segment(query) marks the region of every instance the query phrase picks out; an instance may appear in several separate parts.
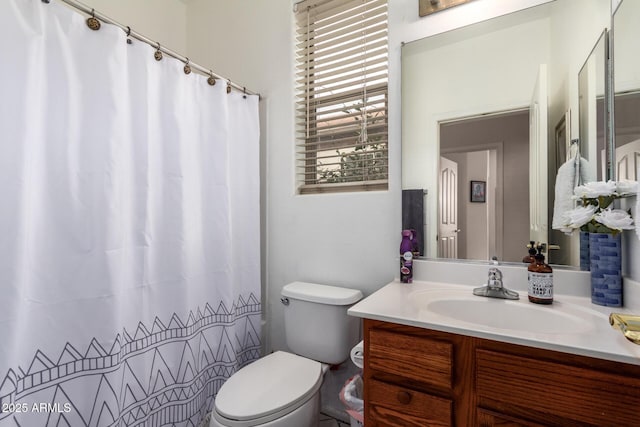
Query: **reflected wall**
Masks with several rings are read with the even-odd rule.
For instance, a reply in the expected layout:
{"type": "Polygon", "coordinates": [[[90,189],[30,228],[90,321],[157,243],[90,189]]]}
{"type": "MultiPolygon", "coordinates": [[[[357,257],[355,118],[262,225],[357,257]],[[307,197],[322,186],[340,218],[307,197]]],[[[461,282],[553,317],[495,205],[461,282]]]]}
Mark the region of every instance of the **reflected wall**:
{"type": "MultiPolygon", "coordinates": [[[[578,135],[578,72],[610,17],[609,0],[559,0],[512,14],[406,44],[402,50],[402,188],[425,188],[428,192],[427,206],[426,257],[437,257],[437,207],[438,193],[439,123],[460,118],[528,107],[540,64],[548,64],[549,142],[553,141],[556,126],[568,111],[573,111],[566,126],[569,135],[578,135]]],[[[578,251],[570,240],[564,246],[566,263],[578,265],[578,251]]],[[[549,146],[548,164],[556,166],[556,146],[549,146]]],[[[550,182],[546,193],[553,196],[555,172],[549,170],[550,182]]],[[[525,252],[526,241],[516,243],[525,252]]],[[[548,205],[553,206],[553,200],[548,200],[548,205]]],[[[505,200],[505,204],[516,202],[505,200]]]]}

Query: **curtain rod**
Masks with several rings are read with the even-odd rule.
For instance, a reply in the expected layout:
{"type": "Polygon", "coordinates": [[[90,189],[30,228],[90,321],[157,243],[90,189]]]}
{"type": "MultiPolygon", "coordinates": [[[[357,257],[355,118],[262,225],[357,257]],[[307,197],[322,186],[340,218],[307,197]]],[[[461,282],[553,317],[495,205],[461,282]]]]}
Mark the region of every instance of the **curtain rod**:
{"type": "MultiPolygon", "coordinates": [[[[237,84],[226,78],[215,73],[211,70],[190,61],[187,57],[183,56],[172,50],[160,45],[160,43],[150,39],[149,38],[118,22],[88,6],[76,0],[59,0],[72,7],[103,22],[117,26],[124,31],[127,35],[145,43],[170,56],[188,65],[191,69],[199,72],[204,75],[227,81],[228,87],[232,87],[241,92],[251,95],[257,95],[260,99],[260,94],[249,90],[244,87],[237,84]]],[[[51,0],[40,0],[45,3],[49,3],[51,0]]]]}

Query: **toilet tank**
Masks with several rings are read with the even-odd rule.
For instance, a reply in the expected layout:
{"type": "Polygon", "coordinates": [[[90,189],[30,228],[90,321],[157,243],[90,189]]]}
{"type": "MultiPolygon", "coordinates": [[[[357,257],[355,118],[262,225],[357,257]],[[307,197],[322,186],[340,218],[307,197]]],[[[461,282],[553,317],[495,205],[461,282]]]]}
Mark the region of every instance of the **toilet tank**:
{"type": "Polygon", "coordinates": [[[359,342],[360,332],[360,319],[347,315],[348,308],[364,297],[360,290],[302,282],[294,282],[284,286],[281,293],[284,306],[284,315],[286,338],[287,345],[291,351],[299,355],[321,362],[329,364],[339,364],[348,358],[352,347],[359,342]]]}

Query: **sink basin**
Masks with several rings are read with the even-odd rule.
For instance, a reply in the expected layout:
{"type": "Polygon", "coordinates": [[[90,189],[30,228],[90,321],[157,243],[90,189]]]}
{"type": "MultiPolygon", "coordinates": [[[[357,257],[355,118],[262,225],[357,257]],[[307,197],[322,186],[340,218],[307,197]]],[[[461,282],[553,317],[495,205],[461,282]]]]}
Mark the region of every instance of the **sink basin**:
{"type": "Polygon", "coordinates": [[[551,305],[535,305],[523,299],[517,301],[473,296],[470,291],[436,290],[413,291],[409,296],[410,301],[420,312],[421,317],[427,320],[437,321],[443,319],[496,329],[534,333],[555,334],[571,334],[587,332],[592,329],[594,322],[603,322],[602,315],[571,304],[556,301],[551,305]]]}

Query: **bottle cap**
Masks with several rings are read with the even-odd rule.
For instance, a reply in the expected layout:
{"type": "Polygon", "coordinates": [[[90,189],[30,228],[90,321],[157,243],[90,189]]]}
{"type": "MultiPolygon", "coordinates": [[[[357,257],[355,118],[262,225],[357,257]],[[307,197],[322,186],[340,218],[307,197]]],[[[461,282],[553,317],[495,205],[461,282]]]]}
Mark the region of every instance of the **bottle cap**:
{"type": "Polygon", "coordinates": [[[402,236],[405,237],[411,237],[412,235],[412,234],[411,230],[403,230],[402,232],[402,236]]]}

